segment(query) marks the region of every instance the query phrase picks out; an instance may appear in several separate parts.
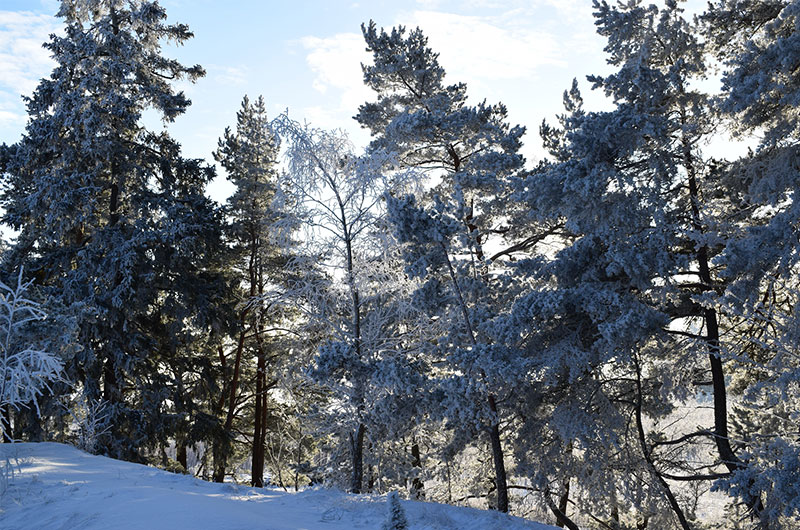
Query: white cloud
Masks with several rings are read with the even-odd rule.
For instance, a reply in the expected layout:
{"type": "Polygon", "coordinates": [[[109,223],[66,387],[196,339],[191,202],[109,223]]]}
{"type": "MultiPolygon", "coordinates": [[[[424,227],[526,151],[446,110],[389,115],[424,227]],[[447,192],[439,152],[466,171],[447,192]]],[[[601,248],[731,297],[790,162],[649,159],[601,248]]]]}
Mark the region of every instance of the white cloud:
{"type": "MultiPolygon", "coordinates": [[[[429,38],[431,47],[440,54],[441,60],[453,81],[481,82],[498,79],[533,79],[541,65],[563,65],[556,39],[550,34],[528,28],[517,28],[511,23],[504,23],[501,14],[494,18],[460,15],[435,11],[416,11],[396,22],[411,28],[420,26],[429,38]]],[[[300,42],[307,52],[306,61],[314,75],[313,86],[320,93],[333,97],[338,93],[340,97],[337,107],[328,109],[320,107],[305,109],[317,119],[332,123],[353,115],[360,104],[374,98],[374,94],[363,85],[360,65],[372,59],[366,51],[362,35],[354,33],[342,33],[326,38],[311,36],[304,37],[300,42]]],[[[429,0],[422,0],[426,5],[430,5],[429,0]]],[[[513,22],[514,16],[506,17],[513,22]]]]}
{"type": "Polygon", "coordinates": [[[324,94],[329,87],[344,89],[352,89],[363,84],[360,64],[368,60],[369,56],[365,49],[363,38],[360,34],[350,33],[342,33],[329,38],[321,38],[310,36],[301,39],[301,43],[308,52],[306,59],[307,63],[316,76],[315,81],[315,88],[324,94]]]}
{"type": "Polygon", "coordinates": [[[248,69],[244,67],[230,66],[211,64],[206,67],[208,73],[208,77],[223,85],[232,86],[242,86],[247,84],[249,74],[248,69]]]}
{"type": "Polygon", "coordinates": [[[41,45],[48,39],[50,34],[56,32],[61,25],[54,16],[46,15],[39,15],[27,12],[16,12],[0,11],[0,70],[3,74],[0,78],[0,90],[17,94],[30,94],[36,86],[41,78],[47,75],[54,65],[49,53],[41,45]]]}
{"type": "Polygon", "coordinates": [[[362,35],[354,33],[341,33],[328,38],[308,36],[301,39],[300,44],[307,50],[306,61],[314,76],[313,88],[322,94],[339,100],[331,107],[314,106],[304,109],[307,118],[317,125],[328,128],[339,127],[354,115],[359,105],[374,97],[372,93],[363,83],[361,64],[370,60],[362,35]]]}
{"type": "Polygon", "coordinates": [[[540,67],[548,65],[564,65],[556,38],[547,32],[529,27],[522,28],[500,23],[487,17],[470,16],[431,11],[417,11],[412,14],[408,23],[410,27],[419,26],[428,37],[430,46],[440,54],[440,62],[452,75],[451,79],[467,80],[472,79],[533,79],[540,67]]]}
{"type": "Polygon", "coordinates": [[[436,9],[440,7],[443,2],[440,0],[417,0],[417,4],[421,6],[425,9],[436,9]]]}
{"type": "Polygon", "coordinates": [[[11,130],[21,130],[27,118],[24,106],[20,96],[32,94],[40,79],[48,75],[55,64],[50,57],[50,53],[41,46],[48,39],[50,34],[56,32],[60,25],[55,17],[47,15],[39,15],[27,12],[16,12],[0,11],[0,87],[0,128],[11,130]]]}
{"type": "Polygon", "coordinates": [[[25,120],[25,115],[17,112],[0,108],[0,127],[8,126],[13,127],[20,127],[24,126],[25,120]]]}

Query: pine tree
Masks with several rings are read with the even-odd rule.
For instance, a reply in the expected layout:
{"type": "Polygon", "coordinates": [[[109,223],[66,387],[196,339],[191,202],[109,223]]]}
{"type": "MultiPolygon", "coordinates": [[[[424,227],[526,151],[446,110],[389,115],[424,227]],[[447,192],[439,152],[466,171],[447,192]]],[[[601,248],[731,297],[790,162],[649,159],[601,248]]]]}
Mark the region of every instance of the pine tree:
{"type": "MultiPolygon", "coordinates": [[[[271,229],[280,218],[280,213],[272,206],[278,183],[277,159],[279,147],[278,139],[271,129],[262,97],[252,104],[246,96],[238,113],[236,131],[226,130],[215,157],[227,171],[229,180],[237,187],[227,203],[227,214],[230,220],[228,236],[232,248],[229,257],[235,268],[242,291],[239,296],[239,328],[235,342],[233,367],[229,382],[226,386],[227,411],[223,428],[226,433],[232,433],[235,413],[242,405],[239,381],[246,362],[245,353],[254,352],[256,363],[253,385],[249,385],[255,397],[252,451],[252,485],[260,487],[264,485],[263,473],[265,462],[269,390],[279,382],[272,374],[268,379],[268,358],[275,362],[276,354],[269,350],[274,347],[268,335],[270,325],[280,319],[281,286],[287,286],[285,267],[289,250],[279,246],[271,229]]],[[[223,452],[215,463],[215,480],[223,481],[226,459],[223,452]]]]}
{"type": "MultiPolygon", "coordinates": [[[[508,125],[505,105],[467,105],[465,84],[445,85],[445,72],[420,29],[407,33],[403,27],[378,31],[374,21],[361,28],[374,62],[363,66],[365,83],[377,93],[377,101],[361,105],[356,120],[373,134],[370,153],[390,153],[400,168],[411,168],[430,177],[431,189],[424,194],[391,197],[386,201],[400,241],[407,245],[407,273],[425,281],[417,296],[435,314],[451,323],[440,344],[453,344],[456,350],[438,352],[448,359],[449,375],[440,380],[445,407],[441,415],[455,426],[477,426],[488,433],[494,462],[494,483],[498,494],[497,509],[508,511],[507,480],[499,426],[505,416],[497,405],[497,394],[513,395],[514,384],[507,379],[508,367],[514,363],[507,350],[495,341],[493,320],[503,313],[515,296],[513,283],[509,283],[512,261],[521,255],[527,256],[550,229],[520,221],[528,215],[512,197],[513,184],[523,173],[524,158],[519,154],[524,127],[508,125]],[[470,374],[461,378],[453,373],[470,374]]],[[[461,432],[454,447],[475,437],[461,432]]]]}
{"type": "Polygon", "coordinates": [[[730,493],[752,505],[754,493],[762,494],[763,506],[756,505],[763,525],[781,527],[787,520],[798,515],[798,458],[800,447],[796,439],[794,418],[800,409],[800,403],[791,388],[800,373],[795,353],[798,336],[798,246],[797,229],[800,210],[797,199],[798,189],[797,166],[800,131],[796,104],[800,83],[794,63],[800,41],[800,3],[793,1],[715,1],[703,15],[705,34],[717,59],[725,64],[720,110],[738,139],[749,139],[758,146],[737,159],[717,161],[716,168],[731,194],[737,198],[736,226],[725,242],[725,250],[714,260],[728,286],[722,300],[729,328],[739,339],[731,348],[742,361],[731,379],[731,389],[740,396],[732,415],[735,435],[748,455],[747,463],[720,484],[730,493]]]}
{"type": "Polygon", "coordinates": [[[193,81],[204,74],[200,66],[186,67],[161,55],[161,44],[166,41],[182,42],[193,36],[185,25],[165,23],[166,13],[159,3],[145,0],[64,0],[57,14],[66,24],[64,37],[54,36],[45,44],[58,64],[49,78],[43,79],[27,103],[30,121],[5,168],[7,181],[2,196],[4,222],[20,232],[5,260],[10,265],[24,264],[44,291],[62,302],[78,319],[81,350],[67,365],[68,376],[81,384],[90,400],[106,399],[113,416],[113,441],[105,450],[114,455],[141,459],[140,449],[165,441],[172,415],[164,414],[168,391],[183,375],[181,361],[216,322],[211,292],[221,284],[212,264],[202,261],[220,250],[220,216],[203,192],[214,171],[197,160],[181,158],[179,146],[164,132],[150,132],[140,124],[143,111],[154,110],[170,123],[191,104],[182,92],[176,92],[169,83],[185,78],[193,81]],[[171,374],[162,367],[173,367],[171,374]]]}
{"type": "MultiPolygon", "coordinates": [[[[546,284],[517,302],[515,336],[529,335],[525,347],[542,361],[537,370],[551,391],[540,399],[542,423],[531,422],[530,433],[548,432],[549,459],[532,458],[570,469],[568,475],[588,473],[581,465],[591,468],[591,488],[610,500],[606,514],[618,513],[618,501],[645,509],[646,503],[663,518],[667,504],[682,528],[690,528],[685,511],[668,480],[701,481],[737,472],[746,465],[730,443],[726,373],[732,366],[721,293],[726,289],[726,281],[714,263],[735,223],[738,204],[713,164],[704,159],[699,147],[715,130],[716,117],[709,97],[693,87],[706,73],[706,51],[697,26],[685,19],[677,2],[668,1],[663,9],[634,2],[610,7],[606,2],[594,2],[599,33],[608,39],[606,50],[616,73],[588,79],[614,101],[614,109],[605,113],[584,111],[577,84],[565,95],[567,114],[561,117],[562,129],[542,127],[555,162],[534,173],[523,185],[530,209],[542,216],[564,219],[573,236],[542,271],[546,284]],[[693,402],[701,390],[712,394],[714,423],[678,436],[659,430],[677,402],[693,402]],[[714,444],[715,458],[699,470],[688,464],[703,443],[714,444]],[[647,479],[632,472],[621,478],[614,469],[638,469],[647,479]],[[609,455],[608,446],[629,448],[609,455]],[[652,481],[656,488],[647,487],[641,480],[652,481]],[[579,458],[571,449],[581,447],[579,458]]],[[[748,499],[753,507],[758,503],[757,495],[748,499]]]]}

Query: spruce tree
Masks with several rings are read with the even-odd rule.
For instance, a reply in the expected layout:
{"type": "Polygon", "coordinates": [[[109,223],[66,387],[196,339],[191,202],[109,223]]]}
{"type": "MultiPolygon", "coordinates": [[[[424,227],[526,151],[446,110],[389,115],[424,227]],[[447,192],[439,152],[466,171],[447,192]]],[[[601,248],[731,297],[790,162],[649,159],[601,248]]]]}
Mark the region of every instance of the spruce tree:
{"type": "Polygon", "coordinates": [[[68,361],[67,373],[93,401],[101,398],[110,403],[113,426],[112,440],[105,449],[111,455],[141,459],[140,449],[164,440],[172,415],[164,414],[170,389],[184,376],[180,362],[216,322],[212,291],[221,285],[213,265],[203,261],[218,251],[220,243],[220,216],[203,191],[214,172],[200,161],[182,158],[179,145],[164,132],[149,131],[140,123],[144,111],[155,111],[168,123],[184,112],[191,102],[171,84],[181,79],[195,80],[205,72],[198,66],[186,67],[161,55],[162,42],[180,43],[193,36],[185,25],[167,23],[165,10],[156,2],[145,0],[63,0],[57,15],[65,21],[65,36],[54,36],[45,44],[57,64],[49,78],[43,79],[27,103],[30,119],[24,135],[6,164],[6,182],[1,199],[5,223],[20,232],[4,261],[10,265],[24,264],[47,295],[55,296],[78,318],[81,351],[68,361]]]}

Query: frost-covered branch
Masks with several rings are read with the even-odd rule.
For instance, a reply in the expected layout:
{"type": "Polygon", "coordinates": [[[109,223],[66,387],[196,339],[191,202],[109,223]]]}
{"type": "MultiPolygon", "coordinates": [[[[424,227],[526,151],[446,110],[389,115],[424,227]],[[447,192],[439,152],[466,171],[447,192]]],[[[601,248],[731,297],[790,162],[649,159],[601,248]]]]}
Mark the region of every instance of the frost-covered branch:
{"type": "MultiPolygon", "coordinates": [[[[0,409],[11,407],[17,410],[23,407],[33,406],[39,414],[37,398],[50,388],[50,384],[59,379],[63,369],[63,362],[55,355],[36,347],[35,324],[46,319],[46,314],[39,304],[27,298],[26,294],[32,282],[23,282],[23,270],[19,271],[16,287],[12,288],[0,281],[0,331],[2,338],[0,357],[0,409]]],[[[0,421],[0,435],[7,434],[1,431],[7,427],[0,421]]]]}

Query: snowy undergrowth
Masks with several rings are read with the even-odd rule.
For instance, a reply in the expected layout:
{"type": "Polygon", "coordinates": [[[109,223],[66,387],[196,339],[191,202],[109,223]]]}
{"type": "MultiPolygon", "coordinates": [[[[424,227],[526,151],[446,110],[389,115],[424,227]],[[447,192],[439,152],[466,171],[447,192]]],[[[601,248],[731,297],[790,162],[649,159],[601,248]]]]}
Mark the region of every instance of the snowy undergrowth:
{"type": "MultiPolygon", "coordinates": [[[[0,527],[5,530],[48,529],[116,530],[139,529],[201,529],[230,530],[246,528],[256,530],[312,530],[379,529],[387,519],[388,508],[385,496],[351,495],[331,490],[311,489],[298,493],[288,493],[281,490],[252,488],[231,484],[215,484],[145,466],[87,454],[67,445],[52,443],[22,443],[18,444],[0,444],[0,459],[11,455],[19,465],[6,491],[0,498],[0,527]]],[[[504,530],[545,530],[552,527],[493,512],[411,501],[400,501],[411,530],[491,529],[504,530]]]]}

